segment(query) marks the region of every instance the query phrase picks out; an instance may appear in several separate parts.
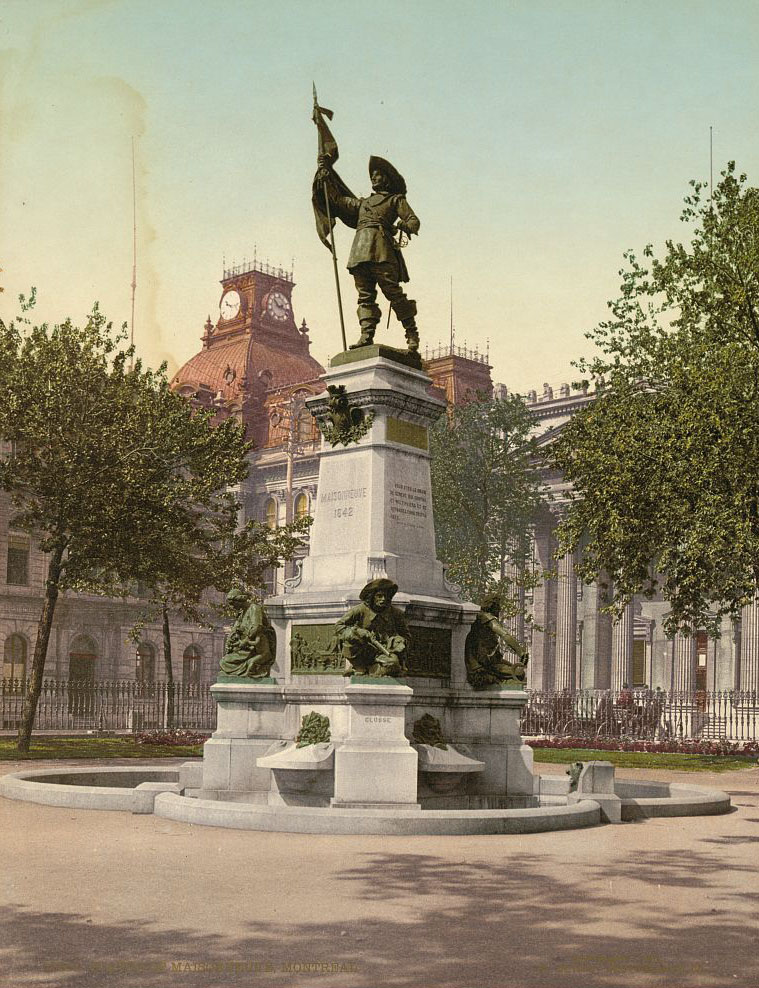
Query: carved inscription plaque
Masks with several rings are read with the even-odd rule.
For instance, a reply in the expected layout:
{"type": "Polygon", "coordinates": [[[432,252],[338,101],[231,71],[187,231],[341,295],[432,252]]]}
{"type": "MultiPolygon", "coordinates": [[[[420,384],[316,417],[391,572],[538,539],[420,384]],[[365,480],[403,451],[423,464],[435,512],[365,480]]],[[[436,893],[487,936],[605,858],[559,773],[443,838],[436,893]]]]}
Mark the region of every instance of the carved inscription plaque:
{"type": "Polygon", "coordinates": [[[367,489],[365,485],[360,487],[349,488],[327,491],[320,491],[318,497],[318,504],[321,511],[326,513],[328,518],[348,518],[353,517],[361,503],[367,499],[367,489]]]}
{"type": "Polygon", "coordinates": [[[450,629],[432,627],[412,624],[410,630],[412,638],[411,649],[406,661],[409,675],[448,679],[450,675],[452,646],[452,633],[450,629]]]}
{"type": "Polygon", "coordinates": [[[414,447],[427,451],[428,447],[428,432],[425,427],[392,417],[387,417],[386,436],[387,440],[414,447]]]}
{"type": "Polygon", "coordinates": [[[388,498],[390,518],[394,523],[409,525],[415,527],[426,527],[429,508],[429,492],[424,488],[417,485],[395,481],[388,492],[388,498]]]}

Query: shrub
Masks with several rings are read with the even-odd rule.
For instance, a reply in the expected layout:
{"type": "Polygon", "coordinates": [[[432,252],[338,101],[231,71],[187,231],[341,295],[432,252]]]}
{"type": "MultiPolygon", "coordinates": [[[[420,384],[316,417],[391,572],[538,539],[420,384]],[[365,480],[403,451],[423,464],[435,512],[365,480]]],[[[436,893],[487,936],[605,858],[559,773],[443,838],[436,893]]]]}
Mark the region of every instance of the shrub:
{"type": "Polygon", "coordinates": [[[526,743],[533,748],[576,749],[589,749],[607,751],[659,753],[678,753],[699,755],[750,756],[759,756],[759,741],[751,741],[739,742],[723,740],[711,740],[689,739],[657,741],[647,741],[622,738],[618,739],[591,739],[579,737],[546,737],[527,740],[526,743]]]}
{"type": "Polygon", "coordinates": [[[136,744],[158,746],[196,746],[205,743],[210,735],[206,733],[183,729],[175,730],[157,730],[138,733],[135,737],[136,744]]]}

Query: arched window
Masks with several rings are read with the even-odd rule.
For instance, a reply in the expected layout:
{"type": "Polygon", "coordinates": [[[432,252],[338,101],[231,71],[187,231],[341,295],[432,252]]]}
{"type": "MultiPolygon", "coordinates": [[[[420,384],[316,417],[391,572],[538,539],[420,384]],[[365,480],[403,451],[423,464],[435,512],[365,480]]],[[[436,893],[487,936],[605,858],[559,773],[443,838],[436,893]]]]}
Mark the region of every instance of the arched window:
{"type": "Polygon", "coordinates": [[[201,678],[201,659],[202,657],[200,649],[197,645],[191,644],[185,650],[183,654],[183,683],[187,686],[196,686],[200,684],[201,678]]]}
{"type": "Polygon", "coordinates": [[[155,679],[155,647],[151,644],[146,642],[142,642],[137,646],[136,661],[136,678],[139,683],[153,683],[155,679]]]}
{"type": "Polygon", "coordinates": [[[19,634],[12,634],[5,640],[4,649],[3,672],[3,679],[13,679],[24,680],[26,675],[27,643],[25,638],[19,634]]]}
{"type": "Polygon", "coordinates": [[[265,522],[268,528],[273,529],[277,527],[277,505],[274,498],[269,498],[266,503],[265,512],[265,522]]]}
{"type": "Polygon", "coordinates": [[[295,520],[299,521],[309,515],[309,508],[308,497],[306,493],[302,492],[297,495],[294,504],[294,512],[295,520]]]}

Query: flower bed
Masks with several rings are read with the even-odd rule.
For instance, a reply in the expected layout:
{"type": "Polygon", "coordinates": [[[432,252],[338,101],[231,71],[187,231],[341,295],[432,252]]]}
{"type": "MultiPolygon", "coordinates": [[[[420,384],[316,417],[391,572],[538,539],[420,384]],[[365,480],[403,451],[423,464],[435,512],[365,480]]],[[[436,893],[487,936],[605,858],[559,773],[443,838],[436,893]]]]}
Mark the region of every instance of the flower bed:
{"type": "Polygon", "coordinates": [[[690,739],[658,741],[645,741],[621,738],[617,739],[591,739],[580,737],[562,737],[525,738],[525,743],[534,748],[571,749],[587,749],[609,751],[660,753],[675,753],[699,755],[752,756],[759,756],[759,741],[733,742],[722,740],[697,740],[690,739]]]}
{"type": "Polygon", "coordinates": [[[184,729],[175,730],[142,732],[135,735],[136,744],[159,746],[195,746],[203,744],[208,740],[210,734],[184,729]]]}

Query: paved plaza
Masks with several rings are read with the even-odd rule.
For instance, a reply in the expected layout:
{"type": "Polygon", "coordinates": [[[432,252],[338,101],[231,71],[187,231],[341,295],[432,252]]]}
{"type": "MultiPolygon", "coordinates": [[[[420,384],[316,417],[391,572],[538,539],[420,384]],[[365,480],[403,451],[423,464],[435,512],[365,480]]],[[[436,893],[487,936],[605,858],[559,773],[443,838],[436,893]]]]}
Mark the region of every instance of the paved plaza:
{"type": "MultiPolygon", "coordinates": [[[[684,781],[728,791],[735,807],[729,815],[655,820],[567,832],[503,837],[333,837],[244,832],[192,826],[150,816],[71,810],[0,799],[3,928],[0,943],[0,987],[139,988],[171,986],[321,986],[325,988],[489,988],[493,986],[569,988],[647,986],[753,986],[759,984],[759,767],[723,775],[619,770],[619,777],[684,781]]],[[[30,764],[3,763],[1,772],[15,771],[30,764]]],[[[562,765],[545,765],[546,774],[564,774],[562,765]]]]}

